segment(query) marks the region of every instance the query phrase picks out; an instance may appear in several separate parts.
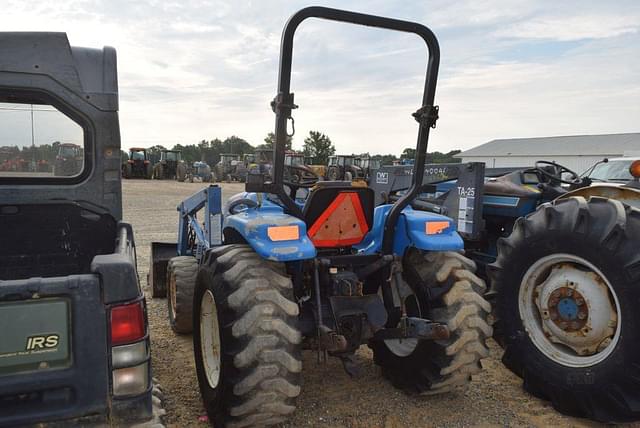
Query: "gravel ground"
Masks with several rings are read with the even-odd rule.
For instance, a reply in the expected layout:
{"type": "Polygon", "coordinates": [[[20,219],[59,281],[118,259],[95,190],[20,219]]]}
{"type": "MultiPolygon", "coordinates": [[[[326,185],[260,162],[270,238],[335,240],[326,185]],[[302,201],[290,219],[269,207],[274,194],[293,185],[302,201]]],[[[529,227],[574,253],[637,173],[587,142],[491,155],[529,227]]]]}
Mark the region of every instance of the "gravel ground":
{"type": "MultiPolygon", "coordinates": [[[[467,391],[432,397],[410,397],[396,390],[382,378],[378,369],[373,363],[372,355],[365,346],[357,354],[363,368],[360,378],[353,380],[346,375],[339,361],[331,357],[327,364],[318,365],[314,352],[304,351],[303,387],[296,411],[287,426],[358,427],[482,426],[537,426],[590,427],[599,425],[586,420],[566,417],[556,412],[550,405],[527,394],[521,389],[521,381],[500,364],[500,348],[492,341],[490,358],[483,361],[484,371],[475,377],[467,391]]],[[[147,296],[151,334],[154,376],[158,379],[165,393],[166,423],[170,427],[207,426],[199,418],[205,414],[199,396],[190,335],[180,336],[173,333],[168,324],[166,299],[152,299],[145,279],[148,271],[151,241],[175,242],[177,238],[177,203],[202,188],[204,184],[167,181],[124,180],[124,219],[133,225],[137,242],[139,275],[147,296]]],[[[224,198],[243,190],[243,184],[222,184],[224,198]]],[[[640,427],[640,423],[628,426],[640,427]]]]}

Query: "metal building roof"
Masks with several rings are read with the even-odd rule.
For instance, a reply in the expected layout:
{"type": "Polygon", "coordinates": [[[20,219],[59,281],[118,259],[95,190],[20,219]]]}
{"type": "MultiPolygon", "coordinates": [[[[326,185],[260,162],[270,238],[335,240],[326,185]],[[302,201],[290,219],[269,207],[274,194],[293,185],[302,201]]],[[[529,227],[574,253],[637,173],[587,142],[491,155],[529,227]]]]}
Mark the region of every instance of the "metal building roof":
{"type": "Polygon", "coordinates": [[[542,156],[575,155],[587,156],[592,155],[619,155],[640,151],[640,133],[624,133],[621,134],[583,135],[528,138],[504,139],[493,140],[458,154],[456,158],[475,156],[542,156]]]}

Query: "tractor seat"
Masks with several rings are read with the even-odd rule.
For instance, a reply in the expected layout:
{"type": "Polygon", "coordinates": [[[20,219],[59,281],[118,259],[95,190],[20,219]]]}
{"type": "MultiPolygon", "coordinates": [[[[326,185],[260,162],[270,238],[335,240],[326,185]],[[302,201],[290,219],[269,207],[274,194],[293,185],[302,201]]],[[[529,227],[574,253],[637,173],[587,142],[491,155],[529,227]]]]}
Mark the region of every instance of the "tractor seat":
{"type": "Polygon", "coordinates": [[[307,234],[317,248],[335,248],[352,246],[361,242],[372,227],[375,195],[373,190],[367,187],[359,186],[353,186],[351,182],[341,181],[320,181],[310,192],[303,209],[303,218],[307,226],[307,234]]]}
{"type": "Polygon", "coordinates": [[[484,183],[484,193],[491,195],[522,197],[527,197],[539,192],[523,185],[519,173],[515,174],[511,173],[496,178],[492,178],[484,183]]]}

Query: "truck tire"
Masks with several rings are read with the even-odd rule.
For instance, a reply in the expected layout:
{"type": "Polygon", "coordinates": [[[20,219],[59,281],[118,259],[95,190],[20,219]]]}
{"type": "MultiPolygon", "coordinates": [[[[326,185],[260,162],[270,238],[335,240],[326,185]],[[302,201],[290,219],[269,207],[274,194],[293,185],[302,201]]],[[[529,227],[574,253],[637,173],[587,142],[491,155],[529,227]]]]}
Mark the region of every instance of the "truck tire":
{"type": "Polygon", "coordinates": [[[217,427],[231,425],[236,427],[273,425],[284,421],[295,409],[295,400],[300,392],[300,375],[302,364],[300,348],[301,334],[297,327],[298,306],[294,301],[293,286],[282,265],[262,259],[248,245],[226,245],[209,250],[204,258],[197,278],[194,299],[194,351],[198,381],[204,405],[210,420],[217,427]]]}
{"type": "Polygon", "coordinates": [[[168,314],[171,327],[174,332],[181,334],[186,334],[191,333],[192,329],[193,295],[198,268],[198,263],[195,257],[189,256],[178,256],[169,260],[167,267],[167,300],[168,314]]]}
{"type": "Polygon", "coordinates": [[[636,307],[640,299],[640,258],[638,250],[640,239],[640,211],[615,200],[593,197],[588,201],[581,197],[571,197],[543,205],[533,213],[516,221],[512,234],[498,242],[498,259],[488,268],[495,297],[496,339],[504,348],[503,363],[524,381],[524,389],[537,396],[550,401],[555,409],[563,413],[609,423],[625,422],[640,419],[640,363],[640,318],[636,307]]]}
{"type": "Polygon", "coordinates": [[[474,274],[475,268],[474,262],[455,252],[426,252],[410,249],[405,256],[403,277],[408,290],[404,299],[408,316],[421,316],[447,325],[451,337],[445,340],[421,341],[414,339],[373,341],[374,363],[382,367],[382,374],[396,387],[410,394],[440,394],[465,386],[470,382],[471,376],[481,370],[480,360],[490,355],[485,341],[492,335],[492,329],[487,320],[492,308],[483,297],[486,287],[485,283],[474,274]],[[452,287],[439,298],[430,302],[427,296],[431,287],[452,287]]]}

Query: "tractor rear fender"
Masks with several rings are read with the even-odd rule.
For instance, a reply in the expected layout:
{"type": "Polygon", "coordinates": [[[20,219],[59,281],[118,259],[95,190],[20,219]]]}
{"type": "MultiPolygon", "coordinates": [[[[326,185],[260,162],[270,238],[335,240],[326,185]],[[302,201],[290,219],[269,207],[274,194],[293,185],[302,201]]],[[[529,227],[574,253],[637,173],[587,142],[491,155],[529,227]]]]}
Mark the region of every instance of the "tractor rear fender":
{"type": "MultiPolygon", "coordinates": [[[[264,199],[261,205],[255,208],[248,208],[235,214],[227,214],[224,219],[223,232],[226,237],[236,232],[262,257],[266,259],[281,262],[295,261],[314,258],[317,250],[307,236],[306,224],[301,220],[293,216],[284,213],[281,207],[264,199]]],[[[255,200],[255,194],[245,193],[244,198],[255,200]]]]}
{"type": "Polygon", "coordinates": [[[565,199],[570,197],[579,196],[583,197],[588,200],[589,198],[594,196],[618,200],[627,205],[640,209],[640,188],[637,188],[629,186],[618,186],[610,184],[598,184],[578,189],[567,193],[559,197],[558,199],[565,199]]]}
{"type": "MultiPolygon", "coordinates": [[[[393,253],[402,256],[409,246],[428,251],[461,251],[464,246],[462,239],[456,230],[456,226],[451,218],[441,215],[424,211],[414,210],[411,206],[407,206],[401,213],[397,223],[393,244],[393,253]]],[[[381,250],[385,220],[392,205],[388,204],[379,206],[375,209],[373,226],[361,244],[355,247],[367,254],[379,253],[381,250]]]]}

